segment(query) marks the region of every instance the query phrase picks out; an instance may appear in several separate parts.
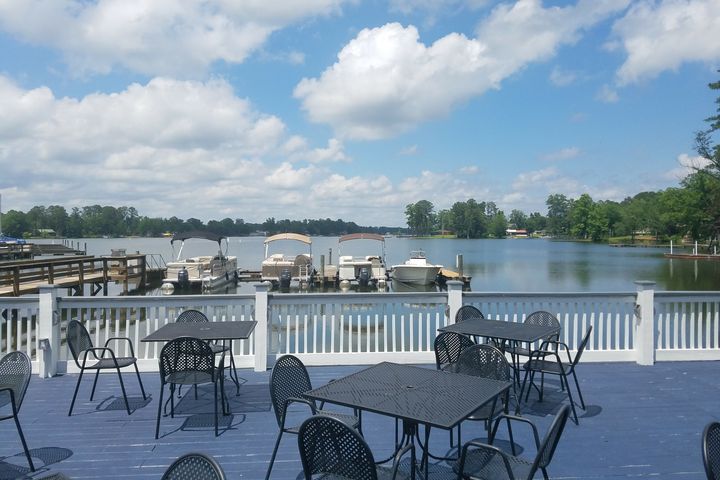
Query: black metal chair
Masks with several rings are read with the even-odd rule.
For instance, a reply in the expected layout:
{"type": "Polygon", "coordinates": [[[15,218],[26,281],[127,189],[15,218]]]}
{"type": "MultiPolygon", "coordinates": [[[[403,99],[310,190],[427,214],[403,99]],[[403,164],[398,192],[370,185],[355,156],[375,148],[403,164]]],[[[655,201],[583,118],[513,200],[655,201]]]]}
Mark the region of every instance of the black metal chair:
{"type": "Polygon", "coordinates": [[[208,455],[201,453],[188,453],[176,459],[168,468],[163,475],[161,480],[225,480],[226,476],[222,468],[215,459],[208,455]]]}
{"type": "Polygon", "coordinates": [[[36,471],[30,455],[28,447],[19,422],[18,415],[29,383],[32,370],[30,359],[22,352],[16,351],[9,353],[0,359],[0,408],[4,407],[9,404],[11,407],[12,413],[8,415],[0,416],[0,421],[12,418],[15,422],[17,430],[21,440],[26,457],[30,467],[31,471],[36,471]]]}
{"type": "Polygon", "coordinates": [[[437,369],[452,372],[456,371],[457,366],[457,362],[461,354],[465,349],[475,345],[475,342],[468,336],[455,332],[440,332],[436,337],[434,341],[434,350],[437,369]]]}
{"type": "Polygon", "coordinates": [[[167,343],[160,352],[159,365],[161,383],[156,426],[155,439],[159,438],[160,418],[162,413],[164,388],[166,384],[170,386],[170,415],[174,418],[174,390],[176,385],[195,385],[212,383],[214,387],[214,421],[215,435],[218,436],[218,390],[220,390],[223,413],[225,416],[228,412],[224,389],[224,354],[220,360],[219,366],[215,367],[215,354],[205,340],[189,337],[180,337],[167,343]]]}
{"type": "Polygon", "coordinates": [[[477,308],[471,305],[463,305],[457,310],[455,317],[455,323],[459,323],[464,321],[478,319],[483,319],[485,318],[482,312],[477,308]]]}
{"type": "MultiPolygon", "coordinates": [[[[523,323],[529,325],[536,325],[561,328],[561,326],[559,321],[556,316],[549,312],[545,311],[535,311],[527,316],[523,323]]],[[[512,356],[512,365],[519,367],[520,361],[520,357],[529,357],[532,351],[531,349],[521,345],[512,345],[504,350],[512,356]]],[[[559,333],[540,340],[541,342],[547,340],[559,340],[559,333]]],[[[519,377],[520,372],[516,372],[518,384],[520,382],[519,377]]]]}
{"type": "Polygon", "coordinates": [[[415,479],[415,451],[413,443],[406,445],[396,453],[391,467],[378,466],[368,445],[358,432],[340,420],[326,415],[315,415],[304,421],[299,429],[298,444],[305,480],[310,480],[320,478],[354,480],[383,480],[415,479]],[[409,474],[399,471],[400,461],[409,452],[411,457],[409,474]]]}
{"type": "Polygon", "coordinates": [[[360,419],[355,416],[328,411],[319,409],[314,401],[304,398],[303,394],[312,389],[310,378],[305,366],[298,358],[291,355],[284,355],[277,359],[272,371],[269,384],[271,400],[279,430],[265,479],[269,479],[283,433],[298,434],[300,426],[286,426],[287,408],[294,403],[306,404],[313,415],[320,413],[327,416],[331,416],[354,428],[360,428],[360,419]]]}
{"type": "MultiPolygon", "coordinates": [[[[489,344],[481,344],[465,349],[460,356],[457,363],[456,373],[502,381],[513,381],[513,371],[504,354],[497,348],[489,344]]],[[[489,434],[492,421],[500,415],[508,411],[509,392],[503,400],[496,399],[492,402],[487,403],[472,413],[466,420],[485,422],[485,427],[489,434]]],[[[461,424],[458,424],[458,445],[461,445],[461,424]]]]}
{"type": "Polygon", "coordinates": [[[585,406],[576,373],[576,368],[591,336],[592,326],[589,326],[580,344],[574,357],[571,357],[569,347],[565,343],[552,340],[544,341],[539,349],[531,353],[528,362],[524,363],[525,375],[519,397],[525,392],[525,387],[529,377],[530,383],[527,388],[525,402],[528,398],[531,388],[534,383],[534,377],[536,373],[541,373],[541,385],[539,389],[539,400],[542,401],[544,385],[544,374],[560,376],[561,385],[566,389],[572,410],[575,424],[579,423],[571,390],[567,376],[572,375],[576,386],[581,406],[585,410],[585,406]],[[560,350],[565,350],[567,357],[567,362],[563,362],[560,357],[560,350]]]}
{"type": "MultiPolygon", "coordinates": [[[[233,354],[232,351],[232,341],[231,339],[227,345],[216,341],[208,342],[212,350],[216,354],[227,352],[229,356],[230,373],[230,377],[236,385],[236,392],[239,396],[240,388],[240,377],[238,376],[233,354]]],[[[187,309],[180,313],[175,320],[176,323],[202,323],[209,322],[209,320],[205,314],[200,311],[193,309],[187,309]]]]}
{"type": "Polygon", "coordinates": [[[87,370],[95,370],[96,372],[90,398],[92,402],[100,371],[114,368],[117,372],[127,411],[130,416],[131,412],[120,369],[129,366],[134,366],[143,397],[143,401],[147,399],[137,365],[137,360],[135,356],[132,341],[126,337],[112,337],[108,339],[103,347],[94,347],[90,335],[84,325],[78,321],[72,320],[68,323],[67,332],[67,342],[74,360],[80,372],[69,411],[68,416],[71,416],[83,374],[87,370]],[[115,352],[109,346],[112,341],[125,341],[129,344],[130,357],[116,357],[115,352]]]}
{"type": "Polygon", "coordinates": [[[549,479],[547,468],[551,461],[566,424],[570,408],[565,405],[556,416],[541,444],[536,426],[526,418],[507,415],[502,416],[496,419],[494,428],[489,438],[489,445],[476,441],[470,441],[463,446],[460,457],[453,467],[458,474],[458,479],[482,480],[493,479],[518,479],[532,480],[537,470],[541,470],[544,478],[549,479]],[[492,445],[499,425],[503,419],[527,423],[532,427],[537,452],[535,457],[532,461],[507,453],[492,445]]]}
{"type": "Polygon", "coordinates": [[[702,441],[702,449],[703,461],[706,474],[708,480],[720,480],[720,422],[711,422],[704,429],[702,441]]]}

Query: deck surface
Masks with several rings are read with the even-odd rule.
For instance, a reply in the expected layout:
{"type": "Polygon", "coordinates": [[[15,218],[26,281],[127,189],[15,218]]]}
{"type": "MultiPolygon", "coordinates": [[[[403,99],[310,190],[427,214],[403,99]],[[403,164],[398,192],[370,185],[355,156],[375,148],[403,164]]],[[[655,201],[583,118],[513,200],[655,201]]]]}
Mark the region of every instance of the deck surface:
{"type": "MultiPolygon", "coordinates": [[[[202,388],[196,401],[191,389],[184,389],[176,418],[162,418],[160,440],[153,439],[159,388],[158,374],[143,373],[144,386],[152,398],[143,403],[134,372],[128,371],[123,377],[135,411],[127,416],[116,374],[102,374],[94,402],[88,400],[93,378],[85,376],[72,417],[66,416],[77,375],[66,375],[44,380],[33,376],[19,417],[39,471],[30,476],[13,421],[0,422],[0,478],[40,478],[60,471],[71,478],[159,479],[168,465],[179,455],[196,450],[213,455],[225,470],[228,478],[263,479],[278,430],[270,405],[268,385],[269,372],[240,371],[247,380],[237,397],[231,382],[226,387],[231,400],[232,415],[221,421],[221,434],[215,438],[212,427],[212,388],[202,388]]],[[[634,364],[580,364],[578,371],[588,410],[581,416],[579,427],[569,422],[549,470],[551,478],[583,479],[642,477],[677,479],[704,479],[700,445],[702,429],[708,422],[720,419],[720,362],[668,362],[645,368],[634,364]]],[[[545,401],[538,404],[535,392],[523,407],[523,414],[537,423],[542,437],[554,413],[568,400],[554,381],[547,386],[545,401]]],[[[378,458],[386,456],[392,449],[394,420],[375,414],[363,415],[364,435],[378,458]]],[[[295,435],[285,435],[272,474],[273,479],[296,479],[300,466],[295,435]]],[[[360,367],[309,367],[314,387],[355,371],[360,367]]],[[[432,430],[431,447],[435,453],[447,451],[449,444],[448,431],[432,430]]],[[[520,426],[514,430],[524,456],[535,454],[530,437],[520,426]]],[[[485,436],[482,423],[465,422],[462,440],[485,436]]],[[[446,463],[433,464],[431,478],[453,478],[446,463]]],[[[508,448],[507,434],[501,430],[499,446],[508,448]]]]}

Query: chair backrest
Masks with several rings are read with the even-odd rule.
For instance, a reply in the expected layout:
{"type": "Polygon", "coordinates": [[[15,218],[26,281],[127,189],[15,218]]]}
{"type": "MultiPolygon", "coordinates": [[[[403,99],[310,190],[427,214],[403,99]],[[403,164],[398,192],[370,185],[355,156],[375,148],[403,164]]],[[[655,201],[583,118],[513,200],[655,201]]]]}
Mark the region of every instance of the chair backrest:
{"type": "Polygon", "coordinates": [[[462,352],[467,348],[475,345],[475,342],[468,336],[455,332],[440,332],[436,337],[434,343],[434,348],[437,370],[443,367],[457,362],[462,352]]]}
{"type": "Polygon", "coordinates": [[[538,449],[537,454],[530,472],[527,478],[532,479],[538,468],[546,468],[550,463],[552,459],[558,443],[562,435],[570,413],[570,406],[564,405],[558,413],[552,423],[538,449]]]}
{"type": "Polygon", "coordinates": [[[70,320],[67,327],[67,342],[73,357],[76,363],[80,368],[79,359],[79,355],[84,351],[94,347],[89,333],[82,323],[76,320],[70,320]]]}
{"type": "Polygon", "coordinates": [[[458,310],[455,317],[455,322],[458,323],[468,320],[479,319],[484,319],[484,316],[481,311],[477,308],[471,305],[462,305],[458,310]]]}
{"type": "MultiPolygon", "coordinates": [[[[30,380],[32,369],[30,360],[25,353],[18,351],[7,353],[0,361],[0,384],[10,388],[13,392],[15,403],[15,408],[19,411],[21,405],[30,380]]],[[[0,406],[4,405],[10,402],[9,394],[6,398],[0,397],[0,406]]]]}
{"type": "Polygon", "coordinates": [[[535,311],[527,316],[524,322],[525,324],[546,326],[551,327],[559,327],[561,326],[559,321],[555,315],[549,312],[545,311],[535,311]]]}
{"type": "Polygon", "coordinates": [[[325,474],[336,475],[341,478],[351,480],[377,480],[377,472],[373,455],[368,445],[359,433],[341,421],[331,417],[322,415],[314,415],[304,421],[300,428],[298,438],[298,445],[305,479],[310,480],[314,475],[325,474]]]}
{"type": "Polygon", "coordinates": [[[290,355],[284,355],[277,359],[272,371],[269,383],[271,400],[272,404],[279,427],[285,412],[285,403],[290,398],[302,398],[302,394],[312,389],[309,375],[305,366],[297,357],[290,355]]]}
{"type": "Polygon", "coordinates": [[[504,354],[499,349],[492,345],[488,344],[480,344],[471,346],[462,352],[457,363],[457,373],[497,380],[508,381],[512,380],[513,376],[511,367],[504,354]]]}
{"type": "Polygon", "coordinates": [[[162,348],[159,359],[159,364],[161,380],[164,384],[167,376],[179,372],[199,372],[206,373],[213,376],[215,371],[215,355],[209,345],[203,340],[190,337],[180,337],[170,341],[162,348]]]}
{"type": "Polygon", "coordinates": [[[577,365],[589,341],[591,335],[592,329],[592,325],[590,325],[583,338],[577,350],[575,357],[572,362],[573,366],[577,365]]]}
{"type": "Polygon", "coordinates": [[[219,464],[211,456],[201,453],[188,453],[175,460],[168,468],[162,476],[162,480],[223,480],[226,478],[223,470],[219,464]]]}
{"type": "Polygon", "coordinates": [[[197,310],[189,309],[185,310],[178,315],[175,321],[177,323],[198,323],[209,322],[209,320],[205,314],[197,310]]]}
{"type": "Polygon", "coordinates": [[[708,480],[720,480],[720,422],[711,422],[704,429],[702,441],[702,452],[705,471],[708,480]]]}

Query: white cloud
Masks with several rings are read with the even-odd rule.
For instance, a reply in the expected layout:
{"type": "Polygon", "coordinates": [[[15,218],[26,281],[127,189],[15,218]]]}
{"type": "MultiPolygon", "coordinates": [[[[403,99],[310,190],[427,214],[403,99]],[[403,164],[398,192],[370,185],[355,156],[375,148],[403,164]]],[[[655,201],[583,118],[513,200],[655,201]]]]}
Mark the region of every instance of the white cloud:
{"type": "Polygon", "coordinates": [[[490,3],[489,0],[390,0],[389,5],[390,11],[398,11],[405,14],[409,14],[416,11],[431,12],[429,13],[437,14],[443,11],[456,11],[462,9],[476,10],[484,7],[490,3]]]}
{"type": "Polygon", "coordinates": [[[309,152],[308,159],[311,163],[336,162],[349,162],[350,158],[345,153],[343,149],[343,143],[337,139],[334,138],[329,140],[326,148],[317,148],[309,152]]]}
{"type": "Polygon", "coordinates": [[[550,75],[550,79],[551,83],[557,86],[567,86],[573,83],[577,79],[577,75],[573,72],[564,70],[557,66],[553,68],[553,69],[550,75]]]}
{"type": "Polygon", "coordinates": [[[603,85],[600,89],[596,94],[596,99],[604,103],[615,103],[619,101],[619,96],[616,90],[608,85],[603,85]]]}
{"type": "Polygon", "coordinates": [[[681,180],[700,169],[704,168],[711,164],[709,160],[700,156],[691,156],[685,153],[678,155],[677,160],[679,166],[666,172],[662,177],[668,180],[674,180],[678,181],[681,180]]]}
{"type": "Polygon", "coordinates": [[[294,189],[305,186],[310,184],[316,172],[314,167],[309,167],[296,169],[289,163],[285,162],[264,178],[267,184],[273,187],[278,187],[284,189],[294,189]]]}
{"type": "Polygon", "coordinates": [[[613,27],[613,31],[627,54],[627,58],[617,73],[618,84],[624,85],[652,78],[667,70],[676,70],[683,64],[689,62],[703,62],[715,66],[720,59],[720,2],[716,0],[670,0],[652,1],[642,0],[632,6],[625,17],[617,21],[613,27]]]}
{"type": "Polygon", "coordinates": [[[412,145],[410,146],[404,147],[404,148],[400,150],[399,154],[403,156],[411,156],[417,154],[418,150],[418,146],[416,145],[412,145]]]}
{"type": "Polygon", "coordinates": [[[479,171],[480,170],[478,166],[473,165],[471,166],[467,166],[460,168],[460,173],[470,175],[478,173],[479,171]]]}
{"type": "Polygon", "coordinates": [[[575,6],[542,8],[540,0],[520,0],[512,5],[499,5],[479,25],[474,39],[455,33],[442,37],[430,45],[423,44],[415,27],[392,23],[376,28],[363,30],[339,52],[337,62],[323,72],[319,78],[305,78],[296,87],[294,93],[313,122],[330,124],[341,137],[364,139],[387,138],[412,128],[418,123],[447,115],[455,106],[492,88],[498,88],[503,80],[532,62],[542,61],[552,57],[560,46],[577,41],[581,31],[592,26],[609,15],[625,8],[629,0],[607,0],[602,2],[580,0],[575,6]]]}
{"type": "MultiPolygon", "coordinates": [[[[264,43],[272,32],[305,18],[314,16],[337,14],[345,0],[293,0],[278,2],[255,0],[240,2],[227,1],[211,2],[200,0],[99,0],[92,2],[81,0],[7,0],[0,3],[0,29],[29,43],[44,45],[61,50],[74,73],[106,73],[118,66],[149,75],[181,75],[185,77],[200,76],[214,62],[220,60],[230,63],[239,63],[264,43]]],[[[299,60],[298,55],[290,55],[290,60],[299,60]]]]}
{"type": "Polygon", "coordinates": [[[570,159],[575,158],[580,155],[581,151],[578,147],[567,147],[556,151],[543,155],[543,159],[547,160],[556,161],[566,160],[570,159]]]}

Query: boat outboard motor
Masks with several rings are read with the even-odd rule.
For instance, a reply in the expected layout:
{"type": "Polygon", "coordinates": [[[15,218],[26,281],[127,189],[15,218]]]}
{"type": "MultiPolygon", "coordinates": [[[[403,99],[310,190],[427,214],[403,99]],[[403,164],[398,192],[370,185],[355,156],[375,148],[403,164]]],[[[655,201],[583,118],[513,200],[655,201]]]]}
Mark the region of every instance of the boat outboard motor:
{"type": "Polygon", "coordinates": [[[187,289],[189,286],[189,274],[185,267],[181,267],[183,268],[178,272],[177,278],[179,287],[182,289],[187,289]]]}
{"type": "Polygon", "coordinates": [[[280,288],[285,289],[289,289],[292,275],[291,274],[291,270],[287,268],[283,268],[280,274],[279,283],[280,288]]]}
{"type": "Polygon", "coordinates": [[[368,286],[370,279],[370,270],[366,267],[361,267],[359,271],[358,278],[358,284],[359,286],[364,287],[368,286]]]}

